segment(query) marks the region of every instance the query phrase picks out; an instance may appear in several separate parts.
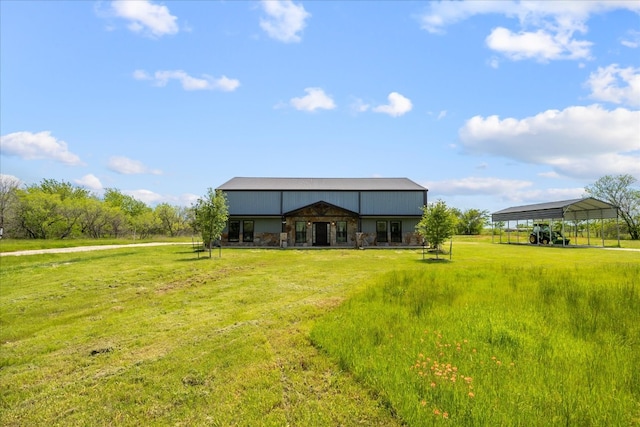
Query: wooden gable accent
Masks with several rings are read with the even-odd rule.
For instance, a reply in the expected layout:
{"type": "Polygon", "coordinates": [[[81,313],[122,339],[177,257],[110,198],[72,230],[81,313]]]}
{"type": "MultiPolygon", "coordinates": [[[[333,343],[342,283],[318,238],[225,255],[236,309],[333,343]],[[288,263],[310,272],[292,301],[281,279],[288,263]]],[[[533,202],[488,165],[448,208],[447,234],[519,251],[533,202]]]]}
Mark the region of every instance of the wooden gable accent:
{"type": "Polygon", "coordinates": [[[286,213],[283,216],[310,217],[349,217],[354,218],[359,216],[358,213],[348,210],[324,201],[320,201],[286,213]]]}

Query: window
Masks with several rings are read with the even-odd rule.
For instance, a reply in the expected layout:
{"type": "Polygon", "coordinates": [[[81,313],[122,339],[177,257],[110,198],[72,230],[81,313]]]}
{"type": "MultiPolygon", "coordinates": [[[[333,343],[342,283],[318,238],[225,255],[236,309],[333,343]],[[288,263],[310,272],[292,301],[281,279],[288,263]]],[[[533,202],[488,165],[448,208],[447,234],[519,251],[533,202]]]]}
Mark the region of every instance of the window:
{"type": "Polygon", "coordinates": [[[343,221],[340,221],[336,222],[336,242],[339,243],[346,243],[347,241],[347,223],[343,221]]]}
{"type": "Polygon", "coordinates": [[[254,238],[254,221],[249,221],[245,220],[244,222],[243,220],[243,242],[253,242],[254,238]]]}
{"type": "Polygon", "coordinates": [[[377,241],[380,242],[388,242],[387,233],[387,222],[385,221],[379,221],[376,223],[376,227],[377,241]]]}
{"type": "Polygon", "coordinates": [[[240,221],[229,221],[228,241],[231,242],[238,242],[239,240],[240,228],[240,221]]]}
{"type": "Polygon", "coordinates": [[[391,221],[390,224],[391,238],[391,242],[400,243],[402,242],[402,223],[399,221],[391,221]]]}
{"type": "Polygon", "coordinates": [[[295,242],[298,243],[306,243],[307,241],[306,232],[307,228],[306,227],[306,223],[301,221],[299,221],[295,223],[295,242]]]}

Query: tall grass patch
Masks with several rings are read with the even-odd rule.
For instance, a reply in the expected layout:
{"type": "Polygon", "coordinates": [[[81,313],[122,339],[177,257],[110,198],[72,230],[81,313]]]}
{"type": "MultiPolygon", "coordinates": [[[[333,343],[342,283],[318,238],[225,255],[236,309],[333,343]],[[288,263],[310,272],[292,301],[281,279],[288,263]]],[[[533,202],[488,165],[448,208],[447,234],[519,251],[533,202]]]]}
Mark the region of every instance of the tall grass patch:
{"type": "Polygon", "coordinates": [[[311,332],[312,341],[384,399],[404,421],[413,426],[433,425],[448,421],[461,425],[629,425],[640,424],[640,314],[640,263],[609,262],[567,265],[559,263],[532,267],[503,261],[499,263],[476,263],[469,269],[453,263],[392,271],[383,275],[316,325],[311,332]]]}

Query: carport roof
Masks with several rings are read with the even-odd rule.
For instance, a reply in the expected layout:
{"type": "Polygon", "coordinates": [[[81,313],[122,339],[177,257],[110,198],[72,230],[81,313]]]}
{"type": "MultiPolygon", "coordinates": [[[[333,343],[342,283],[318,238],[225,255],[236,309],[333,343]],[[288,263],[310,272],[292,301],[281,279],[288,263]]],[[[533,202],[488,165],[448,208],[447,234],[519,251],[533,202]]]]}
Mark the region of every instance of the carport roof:
{"type": "Polygon", "coordinates": [[[507,208],[496,212],[492,214],[492,221],[529,220],[560,219],[569,220],[609,219],[618,217],[618,211],[616,206],[609,203],[593,198],[589,197],[587,198],[575,199],[521,206],[507,208]]]}

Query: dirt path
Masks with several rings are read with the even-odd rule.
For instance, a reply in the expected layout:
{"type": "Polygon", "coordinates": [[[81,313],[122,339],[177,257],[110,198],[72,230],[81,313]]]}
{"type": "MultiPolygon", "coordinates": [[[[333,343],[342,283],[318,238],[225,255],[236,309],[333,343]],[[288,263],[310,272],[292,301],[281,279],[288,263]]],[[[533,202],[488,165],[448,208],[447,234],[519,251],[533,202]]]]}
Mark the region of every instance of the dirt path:
{"type": "Polygon", "coordinates": [[[62,248],[45,249],[4,252],[0,253],[0,256],[19,256],[43,254],[54,253],[66,253],[90,251],[101,250],[115,249],[129,247],[159,246],[172,245],[190,245],[193,243],[185,242],[158,242],[156,243],[143,243],[129,244],[107,245],[85,246],[62,248]]]}

